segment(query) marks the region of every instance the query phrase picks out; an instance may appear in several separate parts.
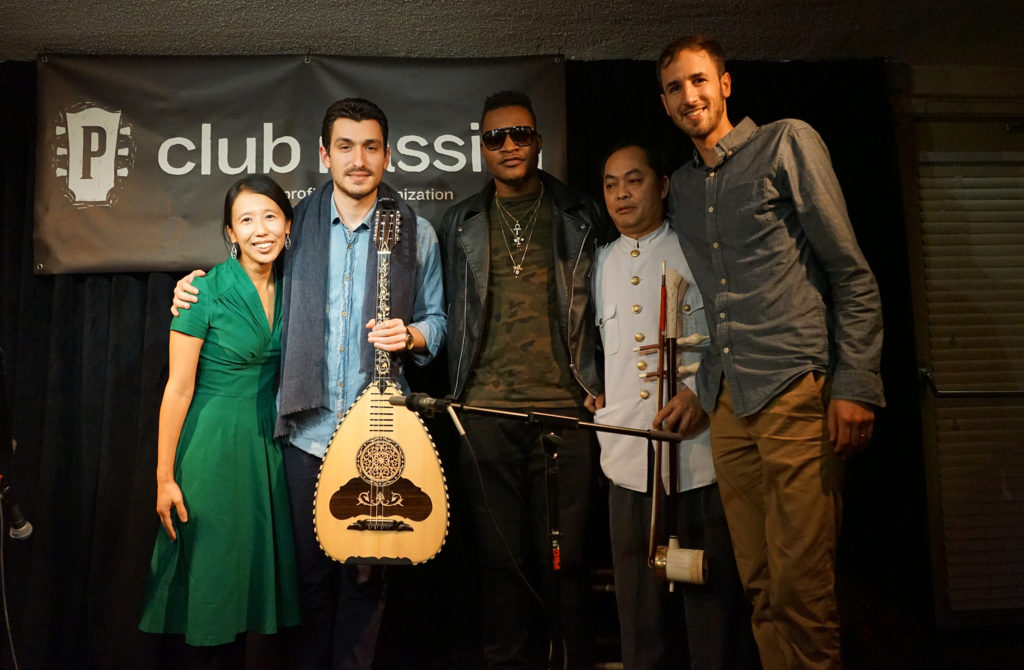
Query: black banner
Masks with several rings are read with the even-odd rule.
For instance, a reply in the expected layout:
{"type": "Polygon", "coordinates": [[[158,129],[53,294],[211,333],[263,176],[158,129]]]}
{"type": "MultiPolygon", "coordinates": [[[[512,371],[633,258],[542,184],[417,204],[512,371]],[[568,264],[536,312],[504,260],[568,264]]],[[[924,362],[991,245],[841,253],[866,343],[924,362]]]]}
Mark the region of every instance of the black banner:
{"type": "Polygon", "coordinates": [[[307,56],[174,58],[47,56],[37,62],[39,84],[35,216],[35,273],[164,271],[211,267],[227,255],[221,224],[224,192],[244,173],[267,173],[278,181],[294,203],[331,178],[319,159],[320,128],[325,110],[336,99],[357,95],[374,101],[388,114],[391,161],[385,178],[422,216],[435,221],[446,208],[479,189],[487,177],[479,140],[479,118],[484,97],[501,89],[521,90],[532,97],[544,143],[542,168],[565,179],[564,63],[557,56],[478,60],[413,60],[307,56]]]}

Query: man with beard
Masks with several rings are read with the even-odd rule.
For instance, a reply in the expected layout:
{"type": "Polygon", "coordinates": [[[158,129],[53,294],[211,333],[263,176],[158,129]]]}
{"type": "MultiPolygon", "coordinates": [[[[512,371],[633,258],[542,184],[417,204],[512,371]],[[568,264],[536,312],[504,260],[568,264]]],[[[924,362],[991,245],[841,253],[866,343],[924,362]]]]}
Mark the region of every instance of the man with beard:
{"type": "Polygon", "coordinates": [[[879,368],[882,339],[880,298],[875,280],[857,244],[840,189],[821,137],[806,123],[789,119],[758,127],[748,117],[734,127],[728,119],[726,103],[732,88],[720,46],[710,38],[685,36],[668,45],[657,62],[663,105],[674,123],[690,137],[695,147],[693,158],[672,175],[671,194],[679,239],[702,294],[712,341],[698,369],[698,396],[709,415],[713,457],[741,580],[753,606],[752,625],[764,668],[839,668],[840,664],[839,622],[835,595],[835,556],[840,515],[842,460],[862,450],[871,438],[875,408],[885,405],[879,368]]]}
{"type": "MultiPolygon", "coordinates": [[[[439,249],[434,229],[381,180],[390,158],[387,118],[376,104],[361,98],[346,98],[330,105],[323,120],[320,156],[332,179],[296,205],[282,283],[282,356],[276,436],[281,439],[292,510],[303,622],[292,666],[304,670],[371,670],[384,602],[383,568],[338,564],[320,550],[313,525],[312,505],[319,468],[337,424],[373,377],[373,349],[407,353],[420,366],[430,361],[438,350],[446,332],[439,249]],[[378,201],[387,196],[398,202],[404,234],[391,253],[391,320],[375,323],[376,257],[371,228],[378,201]]],[[[198,298],[188,276],[180,281],[175,293],[174,307],[186,308],[198,298]]]]}
{"type": "MultiPolygon", "coordinates": [[[[448,340],[449,374],[453,396],[468,404],[526,412],[533,410],[578,418],[584,415],[584,400],[601,392],[593,345],[596,339],[589,297],[589,276],[602,221],[595,203],[537,168],[542,141],[530,99],[522,93],[502,91],[485,99],[481,124],[483,154],[492,178],[481,192],[453,206],[445,214],[440,233],[450,327],[448,340]]],[[[554,573],[549,542],[542,426],[466,413],[462,417],[472,449],[459,454],[466,492],[476,526],[482,570],[481,597],[484,652],[489,668],[541,668],[533,613],[535,592],[543,592],[549,623],[559,622],[570,668],[588,668],[588,639],[584,629],[586,584],[583,532],[593,480],[594,441],[590,433],[564,429],[558,452],[558,524],[561,529],[560,570],[554,573]]]]}

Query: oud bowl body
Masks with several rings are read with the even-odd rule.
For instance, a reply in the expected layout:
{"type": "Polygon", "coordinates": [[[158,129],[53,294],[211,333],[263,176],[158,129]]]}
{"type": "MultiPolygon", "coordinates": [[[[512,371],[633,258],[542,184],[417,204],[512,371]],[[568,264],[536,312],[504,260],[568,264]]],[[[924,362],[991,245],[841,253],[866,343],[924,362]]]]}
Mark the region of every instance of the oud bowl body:
{"type": "Polygon", "coordinates": [[[388,564],[416,564],[429,560],[439,552],[446,538],[449,514],[446,481],[435,446],[419,415],[404,407],[391,405],[387,399],[402,393],[392,381],[382,388],[374,384],[367,387],[345,415],[335,431],[321,466],[314,501],[314,524],[319,545],[333,559],[347,563],[388,564]]]}

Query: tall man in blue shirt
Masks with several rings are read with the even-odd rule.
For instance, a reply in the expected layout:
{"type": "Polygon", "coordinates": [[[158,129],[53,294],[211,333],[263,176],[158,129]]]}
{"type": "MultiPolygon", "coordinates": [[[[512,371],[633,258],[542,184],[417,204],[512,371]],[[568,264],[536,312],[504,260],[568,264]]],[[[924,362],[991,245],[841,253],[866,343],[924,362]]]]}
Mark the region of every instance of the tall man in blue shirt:
{"type": "Polygon", "coordinates": [[[667,46],[658,61],[662,100],[669,117],[694,141],[695,153],[672,177],[671,190],[678,236],[703,296],[712,340],[698,371],[698,396],[711,418],[712,452],[741,579],[754,608],[752,626],[765,669],[840,667],[839,623],[834,589],[836,548],[840,514],[842,459],[863,449],[871,438],[875,408],[885,405],[879,368],[882,339],[881,308],[877,285],[858,246],[826,148],[817,133],[803,121],[785,120],[759,127],[747,118],[734,127],[728,120],[726,102],[732,90],[721,49],[711,38],[683,37],[667,46]]]}
{"type": "MultiPolygon", "coordinates": [[[[303,670],[371,670],[384,601],[384,585],[381,569],[337,564],[320,549],[313,526],[312,506],[319,469],[335,427],[372,378],[373,347],[394,352],[407,351],[415,363],[423,365],[437,353],[446,331],[439,247],[431,224],[413,212],[382,179],[390,157],[387,118],[376,104],[361,98],[347,98],[330,105],[323,121],[320,155],[323,165],[330,170],[331,179],[297,205],[291,231],[292,244],[284,258],[282,358],[276,434],[283,440],[298,564],[303,622],[292,665],[303,670]],[[379,324],[374,319],[375,258],[371,227],[378,200],[385,195],[398,201],[405,233],[393,250],[391,276],[392,319],[379,324]]],[[[197,298],[187,276],[175,292],[175,306],[185,308],[197,298]]]]}

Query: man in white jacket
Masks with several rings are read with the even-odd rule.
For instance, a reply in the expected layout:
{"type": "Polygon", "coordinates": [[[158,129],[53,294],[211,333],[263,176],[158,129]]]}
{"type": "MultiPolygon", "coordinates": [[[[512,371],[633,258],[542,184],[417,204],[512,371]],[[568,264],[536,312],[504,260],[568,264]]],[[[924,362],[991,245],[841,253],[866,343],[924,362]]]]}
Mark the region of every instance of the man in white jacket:
{"type": "MultiPolygon", "coordinates": [[[[637,428],[676,431],[688,438],[673,447],[678,462],[669,504],[674,523],[668,532],[679,537],[681,547],[704,550],[709,564],[707,584],[684,584],[672,594],[647,563],[651,507],[651,473],[653,456],[643,438],[599,432],[602,470],[611,481],[609,489],[610,533],[624,668],[642,670],[678,665],[688,646],[693,669],[750,667],[756,656],[712,462],[707,416],[697,400],[692,371],[679,377],[678,393],[658,411],[658,387],[658,354],[635,349],[658,342],[662,263],[684,278],[677,299],[667,306],[667,319],[677,319],[679,334],[692,343],[680,347],[679,366],[691,366],[700,361],[701,341],[708,331],[701,298],[670,220],[664,217],[663,199],[670,187],[662,159],[652,150],[628,143],[615,149],[605,161],[603,176],[604,203],[621,236],[598,250],[593,279],[596,318],[604,347],[605,393],[594,400],[596,422],[637,428]]],[[[671,482],[667,458],[660,474],[667,491],[671,482]]]]}

